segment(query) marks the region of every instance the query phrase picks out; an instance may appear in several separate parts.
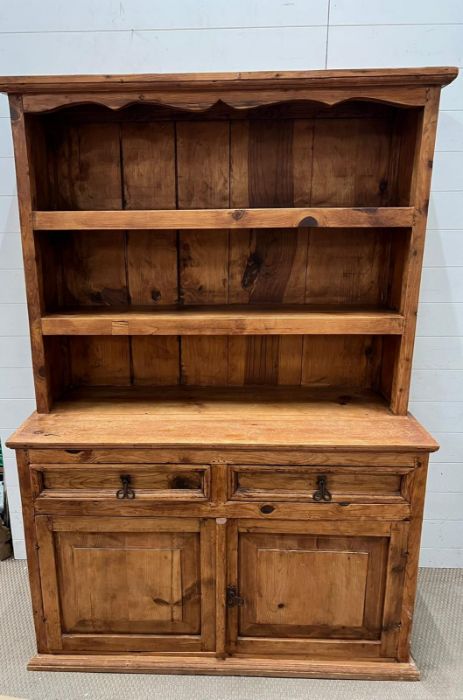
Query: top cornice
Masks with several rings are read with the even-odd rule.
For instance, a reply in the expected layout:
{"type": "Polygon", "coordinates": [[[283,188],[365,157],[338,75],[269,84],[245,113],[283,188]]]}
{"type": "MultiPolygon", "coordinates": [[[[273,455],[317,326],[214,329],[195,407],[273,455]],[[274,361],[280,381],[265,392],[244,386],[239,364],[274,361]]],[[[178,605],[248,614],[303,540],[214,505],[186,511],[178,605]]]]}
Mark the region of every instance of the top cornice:
{"type": "Polygon", "coordinates": [[[171,89],[178,90],[199,91],[229,89],[249,90],[262,89],[268,90],[295,89],[342,89],[372,87],[437,86],[445,86],[457,77],[459,70],[455,67],[425,67],[420,68],[363,69],[265,72],[207,73],[155,74],[37,76],[12,76],[0,77],[0,92],[23,94],[79,93],[88,92],[94,93],[167,90],[171,89]]]}

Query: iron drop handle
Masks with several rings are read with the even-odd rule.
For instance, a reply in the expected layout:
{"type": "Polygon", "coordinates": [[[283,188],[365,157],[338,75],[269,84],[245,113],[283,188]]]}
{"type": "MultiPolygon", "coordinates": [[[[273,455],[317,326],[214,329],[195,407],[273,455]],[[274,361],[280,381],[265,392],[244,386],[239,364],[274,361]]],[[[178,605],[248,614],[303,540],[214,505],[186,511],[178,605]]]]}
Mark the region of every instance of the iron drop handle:
{"type": "Polygon", "coordinates": [[[121,475],[120,477],[122,485],[121,489],[117,490],[116,495],[118,499],[135,499],[135,491],[130,487],[131,479],[131,475],[121,475]]]}
{"type": "Polygon", "coordinates": [[[327,478],[324,474],[317,477],[317,490],[313,494],[313,500],[317,502],[327,502],[331,501],[332,497],[330,492],[327,487],[327,478]]]}

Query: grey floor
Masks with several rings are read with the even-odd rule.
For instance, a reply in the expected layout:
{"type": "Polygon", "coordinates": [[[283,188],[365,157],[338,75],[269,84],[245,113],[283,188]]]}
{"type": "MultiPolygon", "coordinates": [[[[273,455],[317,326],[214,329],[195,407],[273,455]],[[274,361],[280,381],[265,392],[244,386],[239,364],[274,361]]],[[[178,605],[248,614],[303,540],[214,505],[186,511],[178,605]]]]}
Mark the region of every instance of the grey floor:
{"type": "Polygon", "coordinates": [[[420,683],[337,681],[263,678],[230,678],[212,677],[26,672],[26,662],[35,651],[25,562],[9,560],[0,564],[0,696],[11,696],[28,700],[156,700],[254,700],[261,697],[267,700],[327,700],[349,699],[356,700],[463,699],[463,570],[449,569],[424,569],[420,571],[419,589],[414,630],[413,653],[423,675],[420,683]]]}

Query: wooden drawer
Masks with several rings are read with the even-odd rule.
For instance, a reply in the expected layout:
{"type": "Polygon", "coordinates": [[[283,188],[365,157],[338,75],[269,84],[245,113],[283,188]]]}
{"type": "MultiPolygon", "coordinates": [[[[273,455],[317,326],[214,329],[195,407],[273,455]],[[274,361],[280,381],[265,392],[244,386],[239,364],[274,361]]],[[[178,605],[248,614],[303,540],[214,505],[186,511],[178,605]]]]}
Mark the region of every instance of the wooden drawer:
{"type": "Polygon", "coordinates": [[[367,467],[372,470],[382,466],[416,467],[421,454],[413,452],[381,452],[367,451],[359,452],[351,451],[340,454],[339,451],[316,451],[305,449],[292,450],[288,449],[283,450],[234,448],[221,449],[204,449],[199,447],[188,449],[115,447],[109,448],[58,449],[58,448],[28,450],[30,464],[144,464],[208,464],[212,463],[241,465],[246,464],[273,465],[277,467],[282,465],[305,466],[312,465],[321,469],[321,465],[334,466],[367,467]]]}
{"type": "Polygon", "coordinates": [[[282,466],[278,467],[250,466],[243,466],[230,467],[229,496],[230,500],[247,501],[306,501],[323,503],[332,502],[373,503],[387,503],[408,501],[405,485],[405,477],[412,469],[405,467],[326,467],[294,467],[282,466]]]}
{"type": "Polygon", "coordinates": [[[205,465],[180,465],[176,464],[150,465],[127,464],[111,465],[75,465],[45,464],[32,466],[32,470],[36,475],[35,491],[37,496],[48,498],[93,499],[109,499],[122,503],[134,500],[144,499],[174,502],[208,500],[210,491],[210,467],[205,465]]]}

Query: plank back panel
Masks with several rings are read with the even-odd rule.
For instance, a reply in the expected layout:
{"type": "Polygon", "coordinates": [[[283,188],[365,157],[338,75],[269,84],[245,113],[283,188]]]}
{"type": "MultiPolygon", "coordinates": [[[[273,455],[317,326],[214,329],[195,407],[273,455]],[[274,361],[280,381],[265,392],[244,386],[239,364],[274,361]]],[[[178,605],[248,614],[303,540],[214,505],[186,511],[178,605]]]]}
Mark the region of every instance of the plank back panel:
{"type": "Polygon", "coordinates": [[[33,155],[37,174],[47,168],[49,184],[33,183],[37,201],[42,209],[96,209],[195,208],[194,201],[201,201],[200,208],[225,207],[230,198],[238,207],[333,206],[382,206],[408,203],[419,109],[399,109],[384,105],[354,101],[330,107],[309,102],[280,104],[274,107],[238,110],[222,105],[197,114],[147,104],[123,108],[117,112],[98,107],[69,107],[50,114],[27,116],[29,129],[36,145],[33,155]],[[172,207],[172,194],[177,191],[177,203],[172,207]]]}
{"type": "MultiPolygon", "coordinates": [[[[175,152],[175,125],[173,121],[144,123],[134,122],[121,123],[121,150],[124,209],[175,209],[177,200],[175,152]]],[[[154,307],[176,304],[179,298],[177,232],[160,230],[144,231],[127,231],[124,235],[124,251],[129,302],[134,305],[154,307]]],[[[176,337],[149,337],[134,336],[128,339],[130,356],[131,383],[138,385],[150,384],[163,385],[177,384],[179,379],[179,344],[176,337]]]]}
{"type": "MultiPolygon", "coordinates": [[[[64,118],[61,122],[55,118],[50,121],[53,126],[47,133],[49,152],[48,172],[51,185],[53,207],[64,210],[69,209],[115,210],[123,208],[122,175],[120,160],[120,129],[118,124],[92,123],[70,123],[64,118]]],[[[93,306],[107,306],[127,304],[129,300],[127,286],[124,243],[126,235],[122,232],[98,232],[94,235],[76,231],[75,235],[62,237],[60,241],[60,252],[62,271],[59,279],[61,283],[60,299],[64,305],[93,306]]],[[[67,346],[70,383],[87,384],[105,384],[113,381],[116,385],[130,383],[130,351],[128,338],[108,339],[96,338],[68,339],[67,346]]]]}
{"type": "MultiPolygon", "coordinates": [[[[264,120],[248,119],[231,125],[230,182],[230,207],[266,207],[303,206],[310,202],[312,141],[313,129],[309,120],[268,119],[264,120]]],[[[229,261],[229,298],[231,303],[303,303],[306,280],[308,230],[243,230],[230,236],[229,261]]],[[[291,354],[284,352],[284,339],[274,336],[265,338],[249,338],[233,343],[229,357],[234,369],[235,381],[252,384],[278,384],[281,365],[287,383],[300,383],[301,343],[291,342],[291,354]],[[247,345],[246,349],[240,353],[236,345],[247,345]]]]}
{"type": "Polygon", "coordinates": [[[44,276],[44,298],[48,310],[80,306],[117,306],[134,305],[152,307],[176,305],[270,304],[274,305],[299,304],[401,308],[402,280],[409,230],[359,229],[277,229],[259,230],[239,229],[231,231],[163,231],[159,230],[101,231],[45,232],[38,237],[44,270],[54,273],[44,276]]]}
{"type": "Polygon", "coordinates": [[[364,231],[352,229],[329,230],[323,229],[311,229],[308,234],[307,279],[304,302],[317,304],[381,306],[386,302],[389,275],[389,263],[391,240],[388,232],[372,229],[364,231]]]}
{"type": "Polygon", "coordinates": [[[131,367],[129,343],[127,337],[72,336],[68,339],[70,359],[71,385],[129,385],[131,381],[131,367]]]}
{"type": "Polygon", "coordinates": [[[64,119],[62,123],[52,120],[53,127],[48,131],[49,155],[49,176],[52,183],[53,198],[52,202],[53,208],[61,210],[83,209],[102,210],[115,210],[122,209],[119,126],[115,124],[96,123],[92,124],[67,124],[64,119]]]}
{"type": "Polygon", "coordinates": [[[376,336],[305,336],[304,341],[302,369],[302,384],[325,386],[333,385],[355,387],[377,387],[380,358],[381,338],[376,336]]]}
{"type": "Polygon", "coordinates": [[[381,119],[341,119],[331,120],[327,119],[318,121],[315,127],[314,145],[312,203],[315,206],[385,206],[390,200],[388,177],[392,130],[389,122],[381,119]]]}
{"type": "Polygon", "coordinates": [[[91,385],[128,385],[165,386],[181,384],[196,386],[227,386],[282,385],[295,386],[363,388],[381,389],[386,396],[390,390],[381,370],[388,363],[384,360],[383,338],[379,336],[314,336],[249,335],[242,336],[135,336],[130,347],[125,336],[70,336],[66,339],[51,336],[48,340],[54,343],[55,351],[58,355],[64,343],[65,353],[61,364],[56,365],[57,377],[62,391],[66,386],[91,385]]]}
{"type": "Polygon", "coordinates": [[[125,252],[125,231],[108,231],[88,232],[84,231],[61,237],[61,250],[63,271],[62,278],[63,290],[62,295],[64,306],[122,306],[128,304],[129,298],[127,283],[125,252]]]}
{"type": "MultiPolygon", "coordinates": [[[[209,208],[229,206],[229,157],[230,127],[226,121],[199,122],[178,122],[176,126],[177,142],[177,200],[179,208],[209,208]]],[[[179,254],[179,302],[184,303],[223,303],[228,301],[228,231],[181,231],[178,238],[179,254]],[[202,246],[207,243],[207,250],[202,246]]],[[[225,384],[228,371],[228,337],[203,338],[195,337],[183,337],[181,341],[181,383],[225,384]],[[205,375],[205,382],[199,379],[205,375]]]]}
{"type": "MultiPolygon", "coordinates": [[[[93,106],[70,108],[31,118],[27,125],[35,139],[32,173],[48,171],[48,187],[34,183],[33,196],[38,205],[53,209],[180,209],[339,206],[383,206],[408,203],[419,110],[356,102],[329,106],[307,102],[237,110],[222,104],[197,114],[168,107],[136,105],[115,111],[93,106]]],[[[328,306],[402,307],[402,275],[408,259],[400,231],[381,229],[280,229],[100,231],[45,235],[39,251],[56,274],[45,278],[44,300],[48,308],[79,306],[146,306],[244,304],[320,304],[328,306]]],[[[91,369],[85,370],[78,354],[85,341],[70,339],[61,346],[69,349],[54,388],[55,395],[67,384],[120,383],[173,385],[350,384],[354,387],[381,386],[386,396],[392,392],[390,376],[398,350],[394,342],[385,343],[380,383],[378,379],[381,352],[364,338],[252,337],[203,336],[92,338],[85,356],[91,369]]]]}
{"type": "Polygon", "coordinates": [[[124,209],[168,209],[175,208],[176,185],[175,178],[175,131],[173,122],[140,123],[128,122],[121,124],[121,152],[123,175],[123,185],[124,209]]]}

